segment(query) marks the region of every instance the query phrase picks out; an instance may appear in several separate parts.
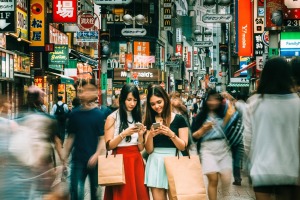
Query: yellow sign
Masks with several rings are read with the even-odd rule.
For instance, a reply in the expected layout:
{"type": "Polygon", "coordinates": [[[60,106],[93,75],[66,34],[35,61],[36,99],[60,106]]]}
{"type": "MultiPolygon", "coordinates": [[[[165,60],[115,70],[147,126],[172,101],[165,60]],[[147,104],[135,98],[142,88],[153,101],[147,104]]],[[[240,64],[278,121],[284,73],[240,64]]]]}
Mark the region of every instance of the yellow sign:
{"type": "Polygon", "coordinates": [[[32,47],[43,47],[45,44],[45,0],[30,0],[30,6],[31,4],[30,11],[31,15],[30,16],[30,41],[33,42],[29,45],[32,47]]]}
{"type": "Polygon", "coordinates": [[[165,15],[168,14],[166,15],[171,14],[171,7],[165,7],[164,10],[164,12],[165,15]]]}
{"type": "MultiPolygon", "coordinates": [[[[28,21],[27,12],[25,12],[19,8],[17,8],[17,29],[20,29],[21,31],[21,38],[28,40],[28,21]]],[[[19,33],[18,30],[17,33],[19,33]]]]}
{"type": "Polygon", "coordinates": [[[171,19],[164,19],[164,26],[171,26],[171,19]]]}

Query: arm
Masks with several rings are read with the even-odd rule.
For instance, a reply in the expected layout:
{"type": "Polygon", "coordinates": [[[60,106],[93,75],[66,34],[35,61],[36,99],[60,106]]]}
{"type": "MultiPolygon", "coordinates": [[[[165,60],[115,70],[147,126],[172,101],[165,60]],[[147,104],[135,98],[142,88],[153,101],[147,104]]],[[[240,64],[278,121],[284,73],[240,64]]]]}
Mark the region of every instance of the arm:
{"type": "Polygon", "coordinates": [[[244,115],[243,114],[244,131],[243,133],[244,137],[243,136],[244,144],[245,154],[249,157],[251,145],[252,139],[252,126],[250,116],[250,112],[248,106],[244,115]]]}
{"type": "Polygon", "coordinates": [[[54,145],[59,157],[62,162],[63,162],[64,159],[63,154],[63,150],[62,143],[58,136],[54,136],[54,145]]]}
{"type": "Polygon", "coordinates": [[[71,151],[72,150],[75,136],[74,134],[69,133],[67,140],[65,142],[65,146],[63,154],[62,158],[63,157],[62,161],[64,165],[66,165],[71,151]]]}
{"type": "Polygon", "coordinates": [[[54,104],[50,113],[51,117],[52,115],[53,117],[56,110],[56,106],[57,108],[56,104],[54,104]]]}
{"type": "Polygon", "coordinates": [[[114,128],[115,120],[113,117],[109,116],[106,121],[105,124],[105,142],[106,144],[109,140],[109,146],[107,150],[111,150],[116,148],[122,141],[126,136],[129,136],[139,131],[137,127],[132,127],[128,128],[119,134],[118,137],[114,137],[115,127],[114,128]]]}
{"type": "Polygon", "coordinates": [[[150,131],[149,129],[146,134],[146,136],[145,149],[148,154],[151,154],[153,151],[154,147],[153,140],[153,136],[154,138],[152,131],[153,133],[153,131],[152,127],[150,131]]]}
{"type": "Polygon", "coordinates": [[[98,156],[100,155],[104,155],[106,152],[105,147],[104,136],[100,136],[99,139],[97,148],[96,152],[92,155],[88,162],[88,167],[91,168],[95,167],[97,164],[98,160],[98,156]]]}
{"type": "Polygon", "coordinates": [[[210,130],[212,129],[213,125],[213,123],[212,122],[208,122],[204,124],[203,125],[203,126],[192,134],[193,138],[198,139],[199,139],[210,130]]]}

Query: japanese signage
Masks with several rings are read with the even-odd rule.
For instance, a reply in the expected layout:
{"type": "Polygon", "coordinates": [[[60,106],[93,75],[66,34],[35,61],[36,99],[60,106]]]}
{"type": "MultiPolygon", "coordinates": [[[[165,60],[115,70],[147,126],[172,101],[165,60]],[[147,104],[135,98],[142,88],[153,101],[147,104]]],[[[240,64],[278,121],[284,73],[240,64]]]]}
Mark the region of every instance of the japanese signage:
{"type": "Polygon", "coordinates": [[[62,45],[68,45],[68,36],[65,34],[61,32],[57,29],[50,25],[49,26],[49,43],[57,44],[62,45]]]}
{"type": "Polygon", "coordinates": [[[211,41],[197,41],[195,42],[194,43],[194,47],[209,47],[213,46],[213,42],[211,41]]]}
{"type": "Polygon", "coordinates": [[[182,41],[182,28],[176,28],[176,41],[177,43],[181,43],[182,41]]]}
{"type": "Polygon", "coordinates": [[[21,38],[26,39],[27,41],[28,37],[28,12],[27,1],[25,0],[18,0],[17,3],[17,28],[20,29],[21,33],[21,38]]]}
{"type": "Polygon", "coordinates": [[[202,19],[203,22],[208,23],[227,23],[231,22],[233,18],[232,19],[232,15],[218,14],[205,14],[202,19]]]}
{"type": "MultiPolygon", "coordinates": [[[[300,20],[299,10],[300,8],[300,0],[284,0],[283,10],[284,14],[283,12],[284,19],[296,19],[300,20]]],[[[298,26],[300,26],[299,23],[298,26]]]]}
{"type": "Polygon", "coordinates": [[[119,59],[120,63],[124,64],[125,62],[125,57],[127,50],[127,44],[125,43],[119,43],[119,59]]]}
{"type": "Polygon", "coordinates": [[[155,63],[155,58],[154,56],[150,56],[150,43],[148,42],[134,42],[134,68],[148,68],[151,63],[155,63]]]}
{"type": "Polygon", "coordinates": [[[30,8],[31,12],[30,17],[30,40],[31,42],[30,47],[43,47],[45,43],[45,0],[31,0],[30,3],[31,7],[30,8]]]}
{"type": "Polygon", "coordinates": [[[282,20],[282,1],[284,0],[264,0],[266,10],[265,11],[265,29],[268,30],[273,30],[280,29],[281,24],[282,20]]]}
{"type": "Polygon", "coordinates": [[[55,45],[54,52],[49,52],[48,56],[48,60],[49,64],[63,64],[68,65],[69,54],[68,45],[55,45]]]}
{"type": "Polygon", "coordinates": [[[43,88],[44,87],[44,83],[48,82],[47,81],[47,79],[41,76],[35,76],[34,79],[34,85],[40,87],[38,88],[43,88]]]}
{"type": "Polygon", "coordinates": [[[77,0],[53,0],[53,22],[56,23],[77,23],[77,0]]]}
{"type": "Polygon", "coordinates": [[[14,71],[14,61],[13,54],[8,53],[6,52],[0,51],[0,78],[13,79],[14,75],[13,73],[14,71]]]}
{"type": "Polygon", "coordinates": [[[163,15],[163,24],[164,30],[172,30],[172,27],[171,23],[172,24],[171,20],[172,16],[171,7],[172,0],[164,0],[163,15]]]}
{"type": "MultiPolygon", "coordinates": [[[[133,69],[131,73],[133,78],[136,79],[138,79],[140,81],[149,81],[153,82],[154,81],[160,81],[162,80],[161,71],[157,69],[133,69]]],[[[127,76],[127,72],[123,69],[119,68],[115,68],[114,71],[114,80],[117,81],[125,81],[127,76]]]]}
{"type": "Polygon", "coordinates": [[[76,31],[76,36],[77,42],[98,42],[99,34],[99,32],[97,31],[78,31],[77,33],[76,31]]]}
{"type": "Polygon", "coordinates": [[[16,17],[15,10],[16,12],[15,0],[0,0],[0,32],[16,32],[16,23],[15,25],[16,17]]]}
{"type": "Polygon", "coordinates": [[[238,16],[238,36],[239,34],[238,43],[238,55],[241,56],[252,56],[252,45],[253,41],[252,24],[253,24],[252,19],[252,5],[251,0],[239,0],[238,3],[238,11],[239,9],[238,16]]]}
{"type": "Polygon", "coordinates": [[[263,0],[254,0],[254,17],[253,15],[254,19],[254,33],[263,33],[264,31],[264,7],[263,0]]]}
{"type": "Polygon", "coordinates": [[[150,46],[149,42],[143,42],[135,41],[134,44],[134,56],[142,55],[143,56],[149,56],[150,54],[150,46]]]}
{"type": "Polygon", "coordinates": [[[186,68],[191,68],[191,52],[189,51],[187,55],[186,68]]]}
{"type": "Polygon", "coordinates": [[[96,0],[93,2],[97,5],[109,5],[124,4],[128,4],[132,2],[132,0],[96,0]]]}
{"type": "Polygon", "coordinates": [[[181,44],[176,44],[176,54],[179,54],[181,57],[183,55],[183,51],[182,46],[181,44]]]}
{"type": "Polygon", "coordinates": [[[93,14],[89,13],[86,13],[79,15],[78,20],[79,28],[82,30],[88,29],[92,29],[94,27],[95,23],[95,19],[93,14]]]}
{"type": "Polygon", "coordinates": [[[254,33],[254,56],[262,56],[264,52],[265,46],[268,46],[269,44],[269,32],[263,32],[262,34],[260,33],[254,33]]]}

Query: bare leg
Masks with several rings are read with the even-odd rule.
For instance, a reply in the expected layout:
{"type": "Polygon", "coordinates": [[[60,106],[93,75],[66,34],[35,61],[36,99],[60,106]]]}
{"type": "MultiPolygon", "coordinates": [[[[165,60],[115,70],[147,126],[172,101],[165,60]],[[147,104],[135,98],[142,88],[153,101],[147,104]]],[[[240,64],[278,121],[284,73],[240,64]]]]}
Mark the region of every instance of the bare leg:
{"type": "Polygon", "coordinates": [[[157,188],[151,188],[151,192],[153,197],[153,200],[167,200],[167,191],[165,189],[157,188]]]}
{"type": "Polygon", "coordinates": [[[218,179],[218,174],[216,173],[211,173],[206,175],[208,179],[208,194],[209,200],[217,200],[217,195],[218,179]]]}
{"type": "Polygon", "coordinates": [[[232,171],[230,170],[226,170],[224,171],[223,171],[219,173],[221,181],[221,189],[222,195],[227,195],[229,194],[228,191],[230,187],[231,183],[232,171]]]}

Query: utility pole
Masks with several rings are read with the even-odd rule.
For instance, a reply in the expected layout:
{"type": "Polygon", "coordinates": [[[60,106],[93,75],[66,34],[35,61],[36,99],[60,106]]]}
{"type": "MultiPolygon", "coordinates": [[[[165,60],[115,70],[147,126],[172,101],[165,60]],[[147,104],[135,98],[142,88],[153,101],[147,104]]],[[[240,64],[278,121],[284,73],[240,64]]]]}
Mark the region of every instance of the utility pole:
{"type": "MultiPolygon", "coordinates": [[[[103,41],[101,36],[100,35],[100,39],[102,43],[101,45],[102,49],[101,58],[101,93],[102,105],[107,105],[107,68],[108,64],[107,63],[108,55],[105,55],[103,51],[106,50],[103,48],[109,48],[105,42],[106,41],[103,41]]],[[[101,7],[101,10],[104,11],[100,13],[102,14],[101,21],[101,32],[107,32],[107,26],[106,9],[103,5],[103,10],[101,7]]]]}

